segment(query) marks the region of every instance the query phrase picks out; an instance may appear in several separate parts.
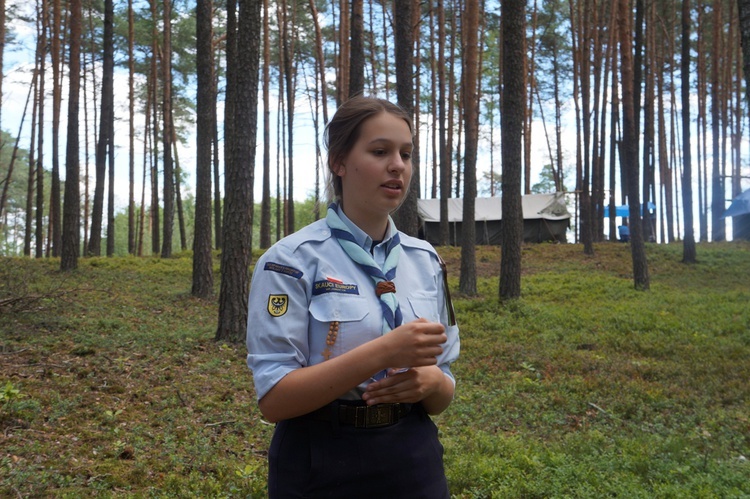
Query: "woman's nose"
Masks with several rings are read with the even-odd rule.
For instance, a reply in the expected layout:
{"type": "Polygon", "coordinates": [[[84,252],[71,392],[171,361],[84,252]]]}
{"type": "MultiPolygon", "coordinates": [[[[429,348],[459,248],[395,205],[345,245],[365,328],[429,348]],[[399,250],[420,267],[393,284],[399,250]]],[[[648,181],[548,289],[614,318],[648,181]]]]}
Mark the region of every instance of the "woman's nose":
{"type": "Polygon", "coordinates": [[[406,167],[406,162],[399,152],[398,154],[395,154],[389,164],[389,171],[395,172],[399,171],[403,171],[406,167]]]}

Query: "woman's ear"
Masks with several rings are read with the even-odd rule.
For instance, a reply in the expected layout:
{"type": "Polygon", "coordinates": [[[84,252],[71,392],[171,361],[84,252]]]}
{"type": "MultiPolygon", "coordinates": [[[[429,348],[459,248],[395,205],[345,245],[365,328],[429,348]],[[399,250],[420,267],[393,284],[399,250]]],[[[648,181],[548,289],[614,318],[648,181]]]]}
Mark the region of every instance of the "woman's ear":
{"type": "Polygon", "coordinates": [[[344,176],[345,170],[345,166],[342,162],[338,161],[332,166],[331,171],[337,176],[341,177],[344,176]]]}

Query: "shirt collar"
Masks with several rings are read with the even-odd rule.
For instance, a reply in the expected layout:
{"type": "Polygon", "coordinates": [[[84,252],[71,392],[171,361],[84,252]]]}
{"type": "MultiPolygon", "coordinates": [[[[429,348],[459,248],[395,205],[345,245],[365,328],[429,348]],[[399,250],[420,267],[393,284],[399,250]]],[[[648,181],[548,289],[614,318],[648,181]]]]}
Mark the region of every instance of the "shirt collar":
{"type": "MultiPolygon", "coordinates": [[[[358,244],[369,253],[373,243],[373,239],[353,222],[346,215],[338,203],[336,209],[339,216],[344,223],[346,225],[358,244]]],[[[395,225],[389,215],[389,223],[385,238],[381,242],[385,242],[391,239],[395,233],[395,225]]]]}

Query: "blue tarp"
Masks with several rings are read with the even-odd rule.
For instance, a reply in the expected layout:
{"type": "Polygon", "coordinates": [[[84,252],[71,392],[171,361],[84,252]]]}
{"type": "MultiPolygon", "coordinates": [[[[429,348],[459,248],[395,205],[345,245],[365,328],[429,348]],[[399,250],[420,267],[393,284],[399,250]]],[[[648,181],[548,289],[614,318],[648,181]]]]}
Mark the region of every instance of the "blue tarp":
{"type": "MultiPolygon", "coordinates": [[[[629,217],[629,205],[620,205],[616,206],[615,215],[617,217],[629,217]]],[[[656,208],[655,204],[651,202],[648,202],[648,211],[650,212],[656,208]]],[[[604,218],[609,217],[609,207],[608,205],[604,207],[604,218]]],[[[641,216],[643,216],[643,203],[641,206],[641,216]]]]}

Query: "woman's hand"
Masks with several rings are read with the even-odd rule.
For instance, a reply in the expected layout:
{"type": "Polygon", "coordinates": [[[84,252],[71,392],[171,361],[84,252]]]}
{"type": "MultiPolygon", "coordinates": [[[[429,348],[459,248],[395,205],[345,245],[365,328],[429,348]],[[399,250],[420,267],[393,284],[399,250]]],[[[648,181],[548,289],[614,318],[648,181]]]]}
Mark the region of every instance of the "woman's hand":
{"type": "Polygon", "coordinates": [[[438,368],[417,367],[404,370],[389,369],[388,376],[379,381],[369,384],[363,396],[364,400],[370,405],[382,403],[418,403],[435,391],[439,385],[440,377],[444,376],[438,368]]]}
{"type": "Polygon", "coordinates": [[[442,346],[447,340],[444,325],[421,318],[401,325],[379,339],[384,345],[385,353],[388,358],[387,365],[398,368],[428,366],[437,364],[437,358],[443,351],[442,346]]]}

